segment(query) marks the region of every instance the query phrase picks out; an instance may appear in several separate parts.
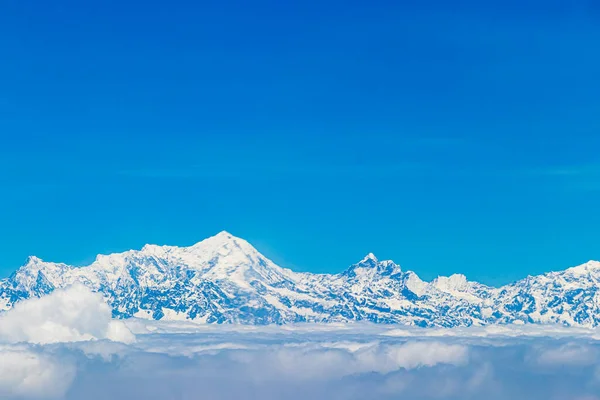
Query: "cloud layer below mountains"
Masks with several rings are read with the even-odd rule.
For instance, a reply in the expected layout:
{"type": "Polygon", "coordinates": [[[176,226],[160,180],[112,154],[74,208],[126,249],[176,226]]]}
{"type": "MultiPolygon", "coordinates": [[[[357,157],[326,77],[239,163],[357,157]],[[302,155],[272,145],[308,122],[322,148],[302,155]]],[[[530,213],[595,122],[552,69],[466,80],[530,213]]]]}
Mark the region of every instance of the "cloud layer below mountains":
{"type": "Polygon", "coordinates": [[[596,330],[553,327],[521,326],[451,329],[426,329],[365,325],[304,325],[277,327],[208,326],[182,322],[162,322],[135,320],[123,322],[110,320],[110,312],[99,296],[77,286],[40,299],[24,301],[14,309],[0,316],[0,399],[16,399],[120,400],[141,398],[153,400],[222,399],[366,399],[476,399],[495,400],[520,398],[539,399],[600,400],[600,342],[596,330]]]}
{"type": "Polygon", "coordinates": [[[83,285],[78,284],[65,289],[56,291],[46,296],[17,303],[12,310],[4,314],[0,314],[0,341],[7,342],[28,342],[40,344],[108,339],[109,340],[130,343],[136,339],[123,322],[111,320],[111,309],[103,300],[101,294],[93,293],[83,285]]]}

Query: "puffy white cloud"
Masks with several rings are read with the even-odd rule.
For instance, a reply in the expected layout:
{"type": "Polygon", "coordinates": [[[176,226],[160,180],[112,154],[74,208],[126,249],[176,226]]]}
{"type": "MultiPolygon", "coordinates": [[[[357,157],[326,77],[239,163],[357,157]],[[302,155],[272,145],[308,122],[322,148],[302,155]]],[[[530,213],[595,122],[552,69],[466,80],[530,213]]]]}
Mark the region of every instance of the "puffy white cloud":
{"type": "Polygon", "coordinates": [[[16,304],[12,310],[0,315],[0,342],[29,342],[42,344],[100,339],[107,339],[129,343],[134,341],[135,337],[121,321],[115,321],[111,319],[111,310],[100,295],[92,292],[82,285],[75,285],[63,290],[58,290],[47,296],[27,300],[16,304]]]}
{"type": "Polygon", "coordinates": [[[409,342],[403,345],[392,348],[389,355],[398,366],[408,369],[420,367],[431,367],[440,364],[463,365],[467,363],[468,359],[468,349],[465,345],[449,344],[438,342],[409,342]]]}

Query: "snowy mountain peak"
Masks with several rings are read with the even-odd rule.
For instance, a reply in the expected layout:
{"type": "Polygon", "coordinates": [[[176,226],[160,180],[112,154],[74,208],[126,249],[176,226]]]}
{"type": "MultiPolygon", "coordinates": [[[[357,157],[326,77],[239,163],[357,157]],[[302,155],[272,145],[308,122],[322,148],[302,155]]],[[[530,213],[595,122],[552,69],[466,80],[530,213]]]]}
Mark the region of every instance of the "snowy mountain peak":
{"type": "Polygon", "coordinates": [[[42,269],[49,264],[54,266],[58,264],[44,262],[43,260],[35,256],[29,256],[26,261],[18,270],[13,273],[13,276],[21,276],[24,274],[30,275],[33,274],[37,274],[38,271],[42,269]]]}
{"type": "Polygon", "coordinates": [[[223,230],[216,234],[215,237],[222,237],[227,239],[231,239],[235,237],[227,231],[223,230]]]}
{"type": "Polygon", "coordinates": [[[141,250],[142,253],[161,253],[168,249],[170,247],[166,246],[163,246],[151,244],[145,244],[141,250]]]}
{"type": "Polygon", "coordinates": [[[363,263],[374,262],[372,263],[377,263],[378,261],[377,257],[372,253],[368,253],[359,263],[359,264],[363,263]]]}
{"type": "Polygon", "coordinates": [[[398,276],[401,272],[400,266],[389,260],[380,261],[371,253],[370,253],[356,264],[353,265],[346,270],[343,275],[356,279],[369,281],[386,277],[398,276]]]}
{"type": "Polygon", "coordinates": [[[565,271],[570,272],[576,274],[577,274],[600,273],[600,262],[598,261],[591,260],[583,264],[568,269],[565,271]]]}
{"type": "Polygon", "coordinates": [[[225,247],[233,248],[237,248],[247,250],[251,252],[257,252],[248,242],[243,239],[236,237],[225,231],[222,232],[201,241],[192,246],[191,245],[191,249],[198,250],[198,249],[209,250],[216,250],[225,247]]]}
{"type": "Polygon", "coordinates": [[[433,281],[433,285],[437,288],[443,291],[453,291],[457,290],[460,291],[468,289],[468,282],[466,276],[462,274],[454,274],[448,277],[440,276],[433,281]]]}
{"type": "Polygon", "coordinates": [[[228,232],[226,231],[221,231],[215,235],[205,239],[198,243],[208,242],[212,242],[225,243],[243,239],[234,236],[228,232]]]}
{"type": "Polygon", "coordinates": [[[29,256],[26,261],[24,265],[25,266],[36,265],[44,262],[43,261],[43,260],[35,256],[29,256]]]}
{"type": "Polygon", "coordinates": [[[590,260],[587,264],[589,268],[591,268],[600,270],[600,261],[590,260]]]}

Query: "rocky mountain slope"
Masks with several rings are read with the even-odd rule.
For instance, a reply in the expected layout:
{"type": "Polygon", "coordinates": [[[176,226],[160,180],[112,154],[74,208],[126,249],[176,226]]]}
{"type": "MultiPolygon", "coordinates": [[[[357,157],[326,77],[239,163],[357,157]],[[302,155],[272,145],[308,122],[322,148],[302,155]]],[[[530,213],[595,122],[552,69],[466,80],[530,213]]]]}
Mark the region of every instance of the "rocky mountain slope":
{"type": "Polygon", "coordinates": [[[276,324],[300,322],[334,322],[367,321],[378,323],[397,323],[410,325],[454,327],[500,323],[550,323],[594,327],[600,324],[600,263],[593,261],[564,271],[529,277],[504,287],[496,288],[469,281],[462,274],[439,278],[425,283],[413,272],[403,270],[392,261],[379,261],[372,253],[340,274],[298,273],[279,267],[261,254],[247,242],[226,232],[221,233],[189,247],[147,245],[142,250],[97,257],[96,261],[87,267],[76,267],[43,261],[31,256],[26,264],[8,278],[0,281],[0,310],[8,310],[19,300],[42,296],[60,288],[79,282],[104,295],[117,318],[132,317],[175,320],[188,319],[209,323],[276,324]]]}

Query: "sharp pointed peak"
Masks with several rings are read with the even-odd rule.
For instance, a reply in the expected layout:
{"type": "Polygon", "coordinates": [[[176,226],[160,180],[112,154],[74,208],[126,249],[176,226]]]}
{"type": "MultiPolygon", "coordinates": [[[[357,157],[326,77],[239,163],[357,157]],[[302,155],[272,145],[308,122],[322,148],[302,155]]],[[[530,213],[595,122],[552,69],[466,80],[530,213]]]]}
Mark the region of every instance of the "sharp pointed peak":
{"type": "Polygon", "coordinates": [[[43,266],[45,262],[41,259],[35,256],[28,256],[25,262],[15,273],[19,271],[26,271],[37,270],[43,266]]]}
{"type": "Polygon", "coordinates": [[[218,233],[208,237],[200,242],[198,243],[202,243],[203,241],[212,240],[226,241],[239,240],[243,240],[240,238],[235,236],[229,232],[225,230],[223,230],[219,232],[218,233]]]}
{"type": "Polygon", "coordinates": [[[358,274],[370,274],[390,276],[401,273],[400,266],[389,260],[384,260],[380,261],[373,253],[369,253],[359,262],[350,266],[344,273],[345,275],[356,276],[358,270],[364,270],[358,274]]]}
{"type": "Polygon", "coordinates": [[[230,232],[224,230],[204,240],[205,241],[214,241],[226,243],[230,242],[234,242],[245,241],[245,240],[230,233],[230,232]]]}
{"type": "Polygon", "coordinates": [[[359,263],[365,263],[370,261],[375,263],[379,262],[378,258],[371,252],[367,254],[359,263]]]}
{"type": "Polygon", "coordinates": [[[209,243],[224,243],[233,241],[239,239],[231,234],[227,231],[223,230],[211,236],[205,238],[193,245],[192,247],[197,247],[201,245],[205,245],[209,243]]]}
{"type": "Polygon", "coordinates": [[[376,267],[382,269],[388,269],[390,268],[400,270],[400,266],[391,260],[381,260],[376,257],[373,253],[368,253],[362,260],[352,266],[353,267],[370,267],[374,268],[376,267]]]}
{"type": "Polygon", "coordinates": [[[26,261],[25,265],[29,265],[41,263],[43,262],[43,260],[36,256],[29,256],[26,261]]]}
{"type": "Polygon", "coordinates": [[[190,248],[193,250],[215,248],[227,247],[243,249],[244,251],[257,252],[257,250],[249,243],[245,240],[241,238],[237,237],[233,235],[227,231],[222,231],[217,234],[213,236],[207,238],[197,243],[190,248]]]}
{"type": "Polygon", "coordinates": [[[238,238],[232,235],[232,234],[225,230],[223,230],[221,231],[212,237],[218,238],[229,239],[236,239],[238,238]]]}

